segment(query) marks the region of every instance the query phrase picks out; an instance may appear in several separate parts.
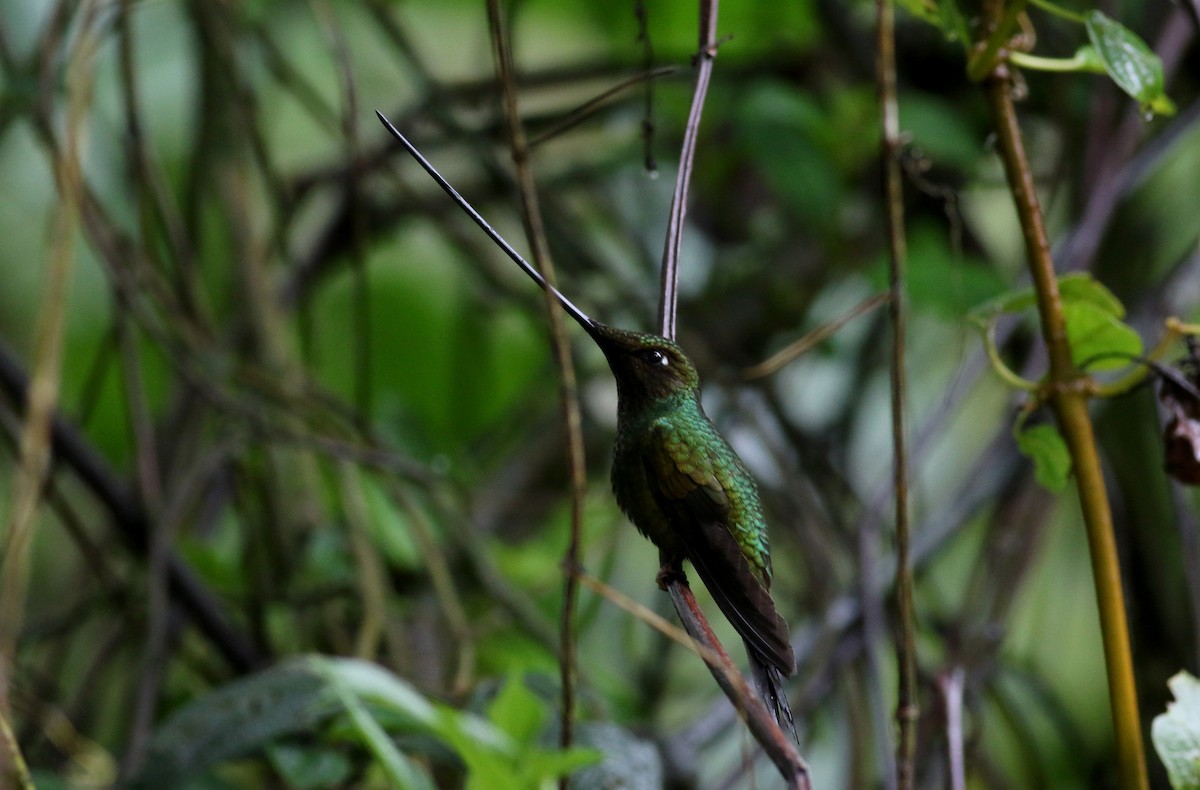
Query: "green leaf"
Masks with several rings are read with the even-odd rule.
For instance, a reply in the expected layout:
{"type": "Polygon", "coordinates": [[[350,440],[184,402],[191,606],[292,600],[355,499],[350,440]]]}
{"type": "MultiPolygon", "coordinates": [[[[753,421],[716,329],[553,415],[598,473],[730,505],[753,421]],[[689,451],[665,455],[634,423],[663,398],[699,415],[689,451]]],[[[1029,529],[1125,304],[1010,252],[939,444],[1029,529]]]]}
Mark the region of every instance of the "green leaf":
{"type": "Polygon", "coordinates": [[[1059,278],[1058,283],[1060,295],[1064,302],[1080,302],[1090,304],[1119,319],[1123,318],[1125,314],[1125,308],[1118,298],[1105,286],[1087,273],[1081,272],[1065,275],[1059,278]]]}
{"type": "MultiPolygon", "coordinates": [[[[342,665],[350,664],[349,659],[337,662],[325,661],[319,665],[349,716],[359,738],[382,767],[391,787],[401,790],[432,790],[433,786],[429,778],[402,754],[379,722],[367,708],[362,699],[343,678],[342,665]]],[[[436,718],[431,705],[421,697],[422,704],[430,709],[430,719],[436,718]]],[[[419,696],[414,692],[404,694],[405,702],[410,702],[413,695],[419,696]]],[[[388,675],[398,686],[406,686],[395,677],[388,675]]],[[[353,661],[363,667],[374,666],[361,661],[353,661]]],[[[375,667],[380,674],[387,675],[384,671],[375,667]]]]}
{"type": "Polygon", "coordinates": [[[985,326],[1000,315],[1019,313],[1036,305],[1036,297],[1032,287],[1011,290],[1003,293],[988,300],[971,310],[967,316],[970,321],[985,326]]]}
{"type": "Polygon", "coordinates": [[[308,656],[292,659],[211,692],[178,711],[154,732],[145,768],[132,786],[146,788],[177,786],[225,761],[260,751],[287,735],[320,733],[339,712],[347,714],[351,733],[372,753],[393,787],[421,789],[431,787],[428,778],[398,749],[384,726],[432,736],[452,745],[467,744],[496,752],[513,752],[512,742],[506,735],[477,716],[446,709],[428,700],[409,684],[379,666],[363,660],[308,656]]]}
{"type": "MultiPolygon", "coordinates": [[[[1117,319],[1124,318],[1125,308],[1118,298],[1104,285],[1085,272],[1066,274],[1058,279],[1058,289],[1063,303],[1086,303],[1117,319]]],[[[1035,291],[1031,285],[1003,293],[987,301],[970,311],[968,318],[974,322],[985,324],[1000,314],[1015,314],[1034,307],[1037,302],[1035,291]]]]}
{"type": "Polygon", "coordinates": [[[1042,424],[1021,431],[1015,435],[1019,451],[1031,459],[1035,466],[1035,476],[1039,483],[1052,492],[1060,493],[1067,487],[1071,466],[1071,459],[1067,445],[1055,427],[1047,424],[1042,424]]]}
{"type": "MultiPolygon", "coordinates": [[[[846,187],[834,159],[837,150],[829,150],[825,136],[832,124],[830,113],[813,98],[799,93],[784,84],[766,83],[739,97],[738,116],[739,144],[752,165],[775,194],[792,210],[801,216],[808,217],[820,228],[834,228],[839,207],[843,205],[846,187]]],[[[869,144],[878,139],[877,131],[864,129],[856,141],[869,144]]],[[[848,144],[855,141],[843,139],[848,144]]]]}
{"type": "Polygon", "coordinates": [[[544,702],[528,689],[520,677],[514,674],[510,676],[487,710],[488,719],[494,724],[513,738],[520,747],[535,743],[542,729],[545,718],[544,702]]]}
{"type": "Polygon", "coordinates": [[[1175,698],[1174,702],[1168,704],[1166,712],[1155,717],[1151,730],[1152,741],[1167,771],[1171,785],[1176,790],[1200,790],[1200,680],[1185,671],[1180,671],[1167,682],[1175,698]]]}
{"type": "Polygon", "coordinates": [[[899,5],[913,15],[935,26],[950,40],[970,41],[965,22],[954,0],[899,0],[899,5]]]}
{"type": "Polygon", "coordinates": [[[289,790],[317,790],[324,788],[345,786],[350,783],[355,769],[350,757],[343,752],[318,745],[285,743],[268,747],[268,755],[274,768],[282,777],[289,790]]]}
{"type": "MultiPolygon", "coordinates": [[[[913,226],[909,235],[910,259],[915,263],[909,267],[907,289],[914,309],[930,312],[948,319],[959,319],[965,307],[1004,291],[1004,282],[993,269],[977,259],[957,253],[951,248],[943,233],[931,226],[918,223],[913,226]]],[[[882,260],[871,271],[872,280],[880,289],[887,288],[887,263],[882,260]]]]}
{"type": "Polygon", "coordinates": [[[577,747],[568,749],[540,750],[525,756],[521,765],[522,773],[530,786],[540,785],[544,779],[561,777],[581,768],[599,763],[604,755],[597,749],[577,747]]]}
{"type": "Polygon", "coordinates": [[[1166,93],[1162,63],[1141,38],[1124,26],[1099,11],[1094,10],[1084,14],[1084,21],[1089,37],[1105,69],[1117,85],[1140,103],[1145,112],[1171,116],[1176,109],[1166,93]]]}
{"type": "Polygon", "coordinates": [[[1142,341],[1137,332],[1105,310],[1091,302],[1069,301],[1062,306],[1073,361],[1079,367],[1094,370],[1111,370],[1128,365],[1131,357],[1141,356],[1143,349],[1142,341]]]}
{"type": "Polygon", "coordinates": [[[247,754],[282,736],[314,730],[339,708],[338,700],[329,685],[323,682],[311,659],[298,659],[282,663],[263,672],[229,684],[193,702],[171,716],[153,735],[144,769],[134,782],[133,786],[151,788],[177,786],[226,760],[247,754]]]}

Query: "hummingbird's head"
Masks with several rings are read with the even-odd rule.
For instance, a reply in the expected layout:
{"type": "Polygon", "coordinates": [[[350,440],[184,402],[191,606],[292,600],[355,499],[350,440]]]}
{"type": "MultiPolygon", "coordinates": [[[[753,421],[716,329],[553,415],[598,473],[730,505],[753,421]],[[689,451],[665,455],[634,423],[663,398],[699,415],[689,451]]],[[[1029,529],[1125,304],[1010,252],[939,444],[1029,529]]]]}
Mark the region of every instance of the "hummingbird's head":
{"type": "Polygon", "coordinates": [[[588,332],[603,352],[617,381],[619,399],[623,402],[650,400],[699,389],[699,377],[693,364],[676,343],[661,336],[618,329],[593,321],[588,332]]]}

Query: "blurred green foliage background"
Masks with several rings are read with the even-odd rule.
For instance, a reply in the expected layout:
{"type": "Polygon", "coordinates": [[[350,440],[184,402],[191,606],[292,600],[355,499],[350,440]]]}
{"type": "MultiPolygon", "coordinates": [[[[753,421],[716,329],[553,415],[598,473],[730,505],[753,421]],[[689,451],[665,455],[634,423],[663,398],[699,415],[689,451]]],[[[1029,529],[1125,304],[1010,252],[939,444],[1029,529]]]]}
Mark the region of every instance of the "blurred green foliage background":
{"type": "MultiPolygon", "coordinates": [[[[59,414],[117,493],[115,504],[61,444],[35,532],[8,718],[39,787],[96,787],[133,778],[179,743],[170,718],[252,672],[298,655],[355,656],[383,667],[450,718],[383,720],[419,773],[438,787],[487,786],[459,739],[470,711],[524,744],[525,756],[552,744],[569,495],[559,397],[541,296],[408,159],[373,118],[383,110],[519,250],[524,245],[483,3],[446,0],[285,2],[0,0],[0,352],[19,374],[32,368],[39,315],[58,310],[66,317],[59,414]],[[85,180],[68,301],[43,301],[57,206],[54,163],[66,144],[79,147],[85,180]],[[68,137],[66,70],[90,36],[96,43],[83,133],[68,137]]],[[[789,689],[816,787],[890,787],[894,695],[890,439],[886,311],[874,310],[773,375],[747,381],[744,370],[885,288],[871,3],[801,0],[721,5],[721,44],[702,126],[684,247],[678,338],[702,371],[706,409],[756,473],[770,515],[778,606],[792,625],[800,668],[789,689]]],[[[1022,281],[1023,244],[979,89],[966,78],[962,46],[903,12],[897,34],[912,308],[908,358],[921,699],[920,786],[945,787],[951,733],[963,738],[970,787],[1113,787],[1106,685],[1087,549],[1074,498],[1040,490],[1009,432],[1020,400],[989,372],[968,310],[1022,281]]],[[[562,290],[591,314],[618,327],[652,328],[668,203],[691,92],[696,4],[528,0],[508,6],[524,123],[535,144],[532,160],[562,290]],[[574,109],[650,66],[679,67],[610,97],[566,131],[555,131],[574,109]]],[[[1143,36],[1162,58],[1177,115],[1149,120],[1104,77],[1023,72],[1022,119],[1062,271],[1089,271],[1117,294],[1149,347],[1169,314],[1194,320],[1200,289],[1200,60],[1194,4],[1104,2],[1103,9],[1143,36]]],[[[575,786],[770,787],[777,780],[699,660],[614,604],[583,591],[576,622],[580,711],[612,765],[650,764],[631,779],[579,778],[575,786]]],[[[1165,478],[1153,391],[1148,387],[1096,408],[1123,559],[1143,716],[1163,710],[1168,676],[1200,663],[1200,552],[1193,496],[1165,478]]],[[[391,781],[372,742],[351,736],[332,708],[255,732],[252,713],[299,692],[251,685],[239,730],[209,711],[231,737],[186,787],[383,787],[391,781]]],[[[618,513],[607,486],[616,394],[601,355],[572,330],[580,378],[589,474],[582,562],[589,572],[666,616],[670,608],[654,585],[658,554],[618,513]]],[[[1002,327],[1005,359],[1034,378],[1045,366],[1032,317],[1002,327]]],[[[9,387],[1,400],[0,505],[10,500],[22,405],[9,387]]],[[[1038,54],[1069,56],[1083,39],[1079,27],[1031,10],[1038,54]]],[[[412,712],[410,697],[375,685],[374,709],[412,712]]]]}

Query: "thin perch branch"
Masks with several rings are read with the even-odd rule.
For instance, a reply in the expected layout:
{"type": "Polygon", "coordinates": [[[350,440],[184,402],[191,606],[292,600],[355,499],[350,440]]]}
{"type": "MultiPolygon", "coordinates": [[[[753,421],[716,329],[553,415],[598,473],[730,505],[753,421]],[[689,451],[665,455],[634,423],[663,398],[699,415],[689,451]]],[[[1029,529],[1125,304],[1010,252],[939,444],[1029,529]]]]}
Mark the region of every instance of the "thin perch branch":
{"type": "MultiPolygon", "coordinates": [[[[503,92],[505,114],[521,203],[523,224],[537,270],[541,272],[548,287],[543,289],[547,314],[551,324],[553,348],[560,381],[560,401],[566,432],[566,447],[570,472],[571,502],[570,536],[564,559],[565,567],[572,568],[578,564],[582,533],[584,500],[586,495],[586,469],[577,381],[561,311],[555,293],[555,269],[548,247],[537,192],[529,162],[529,146],[518,108],[516,82],[508,40],[498,0],[488,0],[488,15],[498,78],[503,92]]],[[[573,626],[579,584],[572,573],[564,573],[564,596],[560,625],[561,707],[560,745],[564,748],[571,747],[573,736],[575,652],[573,626]]],[[[558,786],[566,790],[569,779],[563,776],[558,786]]]]}
{"type": "Polygon", "coordinates": [[[896,647],[898,668],[896,777],[899,790],[911,790],[915,785],[916,741],[918,718],[915,608],[910,550],[907,455],[905,423],[906,374],[905,361],[906,313],[905,291],[906,247],[902,185],[899,158],[901,143],[896,87],[894,27],[894,5],[892,0],[877,0],[877,84],[882,123],[881,150],[886,226],[889,251],[889,313],[892,329],[891,366],[891,401],[894,466],[895,540],[897,570],[895,592],[897,612],[896,647]]]}

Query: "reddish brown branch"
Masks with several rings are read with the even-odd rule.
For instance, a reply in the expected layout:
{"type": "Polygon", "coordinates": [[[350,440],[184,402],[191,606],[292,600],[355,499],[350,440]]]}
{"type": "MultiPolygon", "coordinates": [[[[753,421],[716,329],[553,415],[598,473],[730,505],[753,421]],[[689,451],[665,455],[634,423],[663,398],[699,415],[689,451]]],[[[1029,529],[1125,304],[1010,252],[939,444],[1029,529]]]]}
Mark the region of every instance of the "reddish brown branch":
{"type": "Polygon", "coordinates": [[[811,786],[807,765],[799,755],[795,746],[731,660],[716,636],[699,606],[686,580],[671,580],[667,588],[684,629],[701,648],[699,652],[717,683],[732,703],[752,734],[781,773],[788,787],[800,790],[810,790],[811,786]]]}

